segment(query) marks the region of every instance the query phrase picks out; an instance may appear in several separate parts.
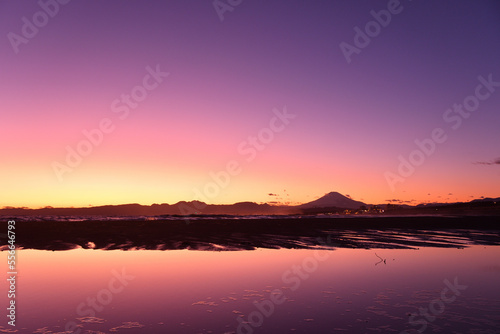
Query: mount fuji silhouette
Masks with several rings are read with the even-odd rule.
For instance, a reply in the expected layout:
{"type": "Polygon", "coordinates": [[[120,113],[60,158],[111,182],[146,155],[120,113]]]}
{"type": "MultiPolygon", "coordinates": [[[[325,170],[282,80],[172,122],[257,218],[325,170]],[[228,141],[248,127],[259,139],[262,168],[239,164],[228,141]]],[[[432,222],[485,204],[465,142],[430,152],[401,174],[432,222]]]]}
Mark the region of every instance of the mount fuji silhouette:
{"type": "Polygon", "coordinates": [[[366,204],[362,202],[353,200],[337,192],[331,192],[318,199],[311,202],[300,205],[298,207],[303,209],[322,208],[326,208],[330,207],[350,209],[358,209],[362,206],[366,206],[366,204]]]}

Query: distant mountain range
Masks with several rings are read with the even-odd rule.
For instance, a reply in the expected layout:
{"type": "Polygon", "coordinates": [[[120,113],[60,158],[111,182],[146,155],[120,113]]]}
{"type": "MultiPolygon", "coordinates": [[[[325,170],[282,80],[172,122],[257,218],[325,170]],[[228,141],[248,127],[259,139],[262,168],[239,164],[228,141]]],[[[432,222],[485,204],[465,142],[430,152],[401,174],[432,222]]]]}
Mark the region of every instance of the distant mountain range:
{"type": "Polygon", "coordinates": [[[168,204],[154,204],[149,206],[137,204],[111,205],[79,208],[57,208],[47,207],[38,209],[20,208],[6,208],[0,209],[0,216],[147,216],[170,215],[270,215],[293,214],[301,213],[295,207],[283,206],[274,206],[267,204],[259,204],[251,202],[242,202],[229,205],[210,205],[197,201],[187,202],[183,201],[172,205],[168,204]]]}
{"type": "MultiPolygon", "coordinates": [[[[432,203],[420,204],[415,207],[424,207],[443,206],[450,206],[455,205],[462,202],[457,202],[459,203],[432,203]]],[[[476,203],[495,202],[500,202],[500,197],[498,198],[489,198],[475,199],[466,203],[476,203]]]]}
{"type": "Polygon", "coordinates": [[[490,198],[476,199],[470,202],[462,203],[440,203],[422,204],[415,206],[386,204],[378,205],[373,205],[354,200],[337,192],[330,192],[320,198],[305,204],[294,206],[259,204],[252,202],[242,202],[225,205],[216,205],[195,201],[188,202],[182,201],[175,204],[154,204],[149,206],[137,204],[111,205],[80,208],[59,208],[47,207],[39,209],[19,208],[7,207],[0,210],[0,216],[147,216],[170,215],[272,215],[295,214],[342,213],[360,211],[357,213],[370,212],[380,212],[384,210],[401,213],[435,213],[436,210],[447,211],[453,210],[463,212],[470,210],[477,210],[486,207],[489,211],[498,209],[500,205],[500,198],[490,198]]]}

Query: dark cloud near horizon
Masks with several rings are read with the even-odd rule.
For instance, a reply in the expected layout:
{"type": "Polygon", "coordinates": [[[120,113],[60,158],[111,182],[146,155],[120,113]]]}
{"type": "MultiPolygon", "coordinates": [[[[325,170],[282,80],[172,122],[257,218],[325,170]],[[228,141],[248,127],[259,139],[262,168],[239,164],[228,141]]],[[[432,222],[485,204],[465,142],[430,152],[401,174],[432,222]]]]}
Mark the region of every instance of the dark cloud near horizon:
{"type": "Polygon", "coordinates": [[[278,196],[278,195],[273,193],[269,193],[268,196],[278,196]]]}
{"type": "Polygon", "coordinates": [[[496,158],[495,160],[491,161],[484,161],[474,162],[474,164],[485,165],[500,165],[500,158],[496,158]]]}
{"type": "Polygon", "coordinates": [[[410,204],[414,202],[416,202],[416,200],[415,199],[409,200],[404,201],[399,199],[389,199],[385,201],[392,203],[397,203],[401,204],[405,203],[410,204]]]}

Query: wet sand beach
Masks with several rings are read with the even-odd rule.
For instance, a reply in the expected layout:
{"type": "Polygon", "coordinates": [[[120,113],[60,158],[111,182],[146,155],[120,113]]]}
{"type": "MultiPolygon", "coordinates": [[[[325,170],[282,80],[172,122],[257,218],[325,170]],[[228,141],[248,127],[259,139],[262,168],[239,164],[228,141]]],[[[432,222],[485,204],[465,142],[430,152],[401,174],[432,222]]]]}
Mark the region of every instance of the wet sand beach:
{"type": "Polygon", "coordinates": [[[476,216],[453,217],[431,216],[409,217],[312,217],[278,216],[265,218],[248,216],[242,217],[199,216],[184,218],[180,217],[156,218],[158,220],[98,220],[76,221],[24,221],[19,217],[16,225],[17,247],[27,249],[52,250],[66,250],[80,248],[135,250],[139,249],[172,250],[184,249],[217,251],[228,250],[252,250],[258,248],[276,249],[280,248],[295,249],[322,248],[392,248],[447,247],[465,247],[469,245],[500,245],[500,218],[495,216],[476,216]]]}

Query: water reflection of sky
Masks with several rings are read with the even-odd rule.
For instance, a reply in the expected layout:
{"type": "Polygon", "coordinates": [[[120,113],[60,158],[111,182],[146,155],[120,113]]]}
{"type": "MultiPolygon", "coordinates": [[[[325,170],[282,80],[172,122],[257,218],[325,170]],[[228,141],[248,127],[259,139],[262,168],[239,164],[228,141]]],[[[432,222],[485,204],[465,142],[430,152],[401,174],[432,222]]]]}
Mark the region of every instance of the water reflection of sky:
{"type": "MultiPolygon", "coordinates": [[[[74,322],[79,325],[82,333],[309,333],[349,332],[370,333],[422,329],[424,320],[427,326],[424,331],[430,333],[434,330],[467,332],[473,328],[494,331],[500,323],[500,291],[497,284],[500,277],[500,247],[473,246],[465,249],[424,248],[417,250],[383,250],[340,249],[333,251],[260,249],[255,251],[223,252],[171,251],[112,251],[78,250],[59,252],[28,250],[18,251],[17,309],[17,330],[21,333],[64,333],[66,324],[74,322]],[[438,303],[446,280],[452,283],[456,277],[460,285],[468,286],[452,302],[438,303]],[[412,318],[416,326],[409,323],[409,315],[429,306],[435,299],[434,310],[442,311],[433,319],[418,315],[412,318]],[[278,296],[278,291],[285,302],[277,304],[271,303],[271,295],[278,296]],[[97,311],[88,304],[88,298],[96,298],[97,311]],[[124,272],[126,285],[122,285],[117,277],[124,272]],[[267,308],[260,312],[254,304],[254,300],[267,308]],[[381,263],[377,255],[387,261],[381,263]]],[[[7,253],[1,252],[1,261],[6,261],[7,253]]],[[[4,323],[0,330],[13,328],[4,323]]]]}

